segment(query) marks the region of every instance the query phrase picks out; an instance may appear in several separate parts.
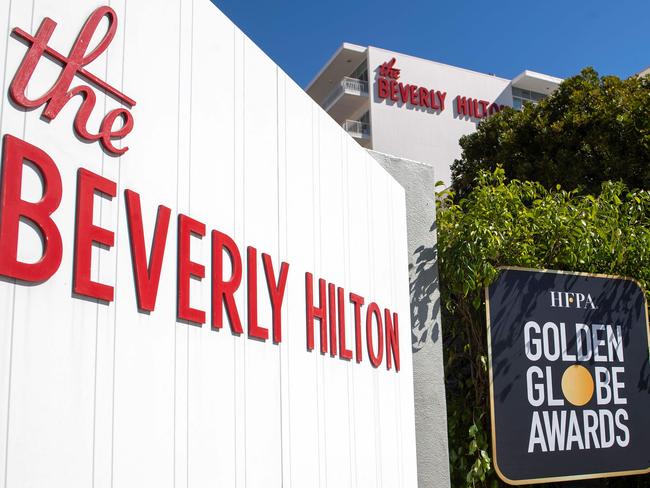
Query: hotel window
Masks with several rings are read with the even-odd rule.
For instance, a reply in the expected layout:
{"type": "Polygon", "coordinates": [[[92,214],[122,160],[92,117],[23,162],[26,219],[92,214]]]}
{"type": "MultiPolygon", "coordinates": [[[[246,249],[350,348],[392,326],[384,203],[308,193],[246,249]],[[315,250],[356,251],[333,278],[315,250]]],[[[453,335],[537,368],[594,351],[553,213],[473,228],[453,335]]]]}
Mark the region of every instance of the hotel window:
{"type": "Polygon", "coordinates": [[[364,124],[369,124],[370,122],[369,111],[367,111],[359,118],[359,122],[363,123],[364,124]]]}
{"type": "Polygon", "coordinates": [[[530,103],[534,105],[538,103],[542,99],[546,98],[546,95],[536,92],[513,87],[512,89],[513,101],[513,108],[517,110],[521,110],[524,104],[530,103]]]}
{"type": "Polygon", "coordinates": [[[349,77],[363,81],[368,81],[368,74],[367,65],[366,61],[364,61],[351,73],[349,77]]]}

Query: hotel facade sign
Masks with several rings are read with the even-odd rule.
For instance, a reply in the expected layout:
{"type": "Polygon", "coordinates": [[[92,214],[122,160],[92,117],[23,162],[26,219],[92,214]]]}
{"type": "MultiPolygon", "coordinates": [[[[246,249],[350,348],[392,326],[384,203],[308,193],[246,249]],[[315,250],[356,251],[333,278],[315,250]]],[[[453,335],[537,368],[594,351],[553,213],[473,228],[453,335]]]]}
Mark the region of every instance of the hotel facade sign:
{"type": "Polygon", "coordinates": [[[647,414],[650,409],[650,385],[647,307],[644,290],[635,281],[613,276],[506,268],[486,291],[492,412],[493,457],[496,471],[505,482],[516,485],[646,473],[650,471],[647,453],[650,431],[647,414]]]}
{"type": "MultiPolygon", "coordinates": [[[[396,67],[397,59],[394,57],[383,63],[377,68],[376,87],[376,95],[378,99],[422,109],[435,113],[439,113],[445,110],[446,104],[447,92],[420,86],[400,80],[402,70],[396,67]]],[[[455,97],[453,105],[454,115],[458,117],[466,117],[472,119],[480,119],[488,117],[503,110],[505,106],[492,101],[459,95],[455,97]]]]}

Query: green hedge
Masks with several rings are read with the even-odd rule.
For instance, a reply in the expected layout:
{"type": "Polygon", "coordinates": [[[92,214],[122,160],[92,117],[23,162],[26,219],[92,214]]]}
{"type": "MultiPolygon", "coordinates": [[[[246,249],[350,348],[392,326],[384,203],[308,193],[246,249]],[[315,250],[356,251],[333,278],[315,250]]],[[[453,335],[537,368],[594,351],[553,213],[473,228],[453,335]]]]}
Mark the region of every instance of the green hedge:
{"type": "MultiPolygon", "coordinates": [[[[438,194],[438,249],[441,292],[443,307],[443,332],[448,413],[452,487],[490,487],[501,486],[492,468],[490,431],[484,289],[497,276],[497,267],[503,265],[612,274],[636,278],[648,291],[650,282],[650,191],[630,191],[621,183],[605,182],[598,196],[582,195],[557,188],[549,191],[537,183],[528,181],[506,181],[504,171],[500,168],[492,173],[480,173],[476,187],[464,198],[457,202],[452,190],[438,194]]],[[[647,477],[610,479],[601,486],[650,486],[647,477]]]]}

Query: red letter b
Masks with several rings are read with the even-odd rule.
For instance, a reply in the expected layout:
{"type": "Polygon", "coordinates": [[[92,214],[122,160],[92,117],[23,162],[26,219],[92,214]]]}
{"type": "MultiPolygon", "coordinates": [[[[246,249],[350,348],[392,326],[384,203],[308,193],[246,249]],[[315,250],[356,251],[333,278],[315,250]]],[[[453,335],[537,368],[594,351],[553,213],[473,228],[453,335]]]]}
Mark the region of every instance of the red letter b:
{"type": "Polygon", "coordinates": [[[0,274],[9,277],[32,283],[42,282],[50,278],[57,270],[61,262],[62,252],[61,235],[51,216],[61,203],[62,187],[60,174],[53,160],[42,150],[22,140],[7,134],[4,138],[4,147],[0,204],[0,274]],[[19,223],[21,218],[31,221],[38,229],[42,237],[43,247],[41,259],[33,264],[17,261],[19,223]],[[28,160],[39,173],[43,182],[43,197],[37,202],[29,202],[21,199],[23,163],[28,160]]]}

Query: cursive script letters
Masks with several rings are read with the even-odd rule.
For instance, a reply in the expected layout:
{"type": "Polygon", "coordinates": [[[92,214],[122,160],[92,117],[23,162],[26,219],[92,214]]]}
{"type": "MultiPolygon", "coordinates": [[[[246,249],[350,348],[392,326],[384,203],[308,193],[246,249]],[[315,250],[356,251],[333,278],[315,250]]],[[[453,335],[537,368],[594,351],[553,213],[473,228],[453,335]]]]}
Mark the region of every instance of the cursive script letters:
{"type": "Polygon", "coordinates": [[[31,45],[15,75],[9,90],[12,100],[18,105],[26,109],[33,109],[45,104],[42,116],[49,121],[54,120],[67,103],[76,95],[80,95],[83,99],[74,120],[74,129],[80,138],[89,142],[99,141],[106,150],[115,155],[121,155],[127,151],[128,147],[117,148],[113,144],[113,139],[121,139],[130,133],[134,124],[133,117],[129,110],[123,107],[112,110],[105,115],[97,133],[90,132],[87,126],[88,120],[95,106],[96,96],[94,89],[88,85],[80,85],[70,88],[75,76],[82,77],[129,107],[133,107],[136,102],[93,74],[87,71],[84,67],[92,62],[105,51],[113,40],[117,27],[117,17],[115,11],[106,5],[96,9],[87,20],[81,30],[67,57],[52,49],[48,43],[57,25],[55,21],[46,17],[37,30],[36,35],[32,36],[19,28],[12,29],[14,34],[31,45]],[[28,98],[26,94],[27,87],[40,60],[44,55],[61,65],[62,70],[54,85],[41,96],[33,99],[28,98]],[[101,21],[106,16],[108,20],[108,30],[95,48],[88,52],[89,44],[101,21]],[[117,118],[121,119],[121,125],[115,127],[117,118]]]}
{"type": "Polygon", "coordinates": [[[379,75],[383,77],[388,77],[397,80],[400,76],[400,69],[394,68],[396,62],[396,58],[393,57],[390,61],[382,64],[379,68],[379,75]]]}

